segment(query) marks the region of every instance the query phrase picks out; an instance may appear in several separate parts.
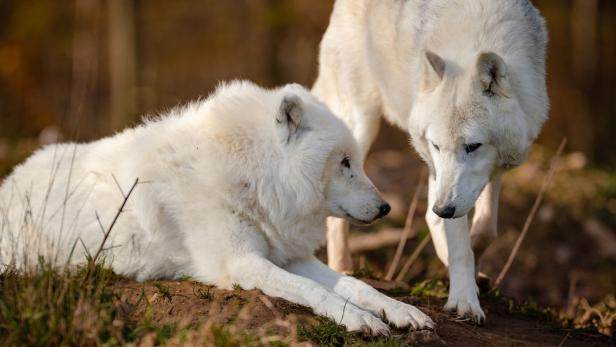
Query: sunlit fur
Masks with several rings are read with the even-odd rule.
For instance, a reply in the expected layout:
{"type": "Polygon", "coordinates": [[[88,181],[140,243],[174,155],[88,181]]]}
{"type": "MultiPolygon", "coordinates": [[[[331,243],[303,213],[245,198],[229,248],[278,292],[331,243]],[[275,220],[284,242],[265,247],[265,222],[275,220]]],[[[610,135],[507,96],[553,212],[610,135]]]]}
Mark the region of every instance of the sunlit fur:
{"type": "MultiPolygon", "coordinates": [[[[449,308],[482,321],[483,317],[476,295],[473,262],[465,217],[475,204],[479,195],[496,173],[521,163],[547,116],[548,104],[545,81],[545,53],[547,35],[543,18],[528,0],[337,0],[328,28],[321,43],[319,76],[312,91],[348,123],[365,154],[376,136],[381,115],[396,126],[409,132],[413,146],[430,168],[430,201],[427,218],[439,256],[450,268],[450,272],[465,273],[452,279],[449,308]],[[430,210],[447,206],[455,207],[454,219],[442,221],[430,210]],[[465,145],[482,143],[474,153],[466,153],[465,145]],[[458,263],[464,263],[461,270],[456,269],[458,263]]],[[[495,231],[496,207],[478,209],[483,227],[478,233],[492,235],[495,231]]],[[[484,201],[498,200],[498,189],[495,197],[489,197],[484,201]]]]}
{"type": "Polygon", "coordinates": [[[0,190],[0,264],[12,263],[20,268],[31,267],[41,255],[56,265],[79,264],[96,251],[133,182],[140,179],[111,233],[103,255],[117,273],[141,280],[188,275],[202,282],[230,289],[235,282],[246,289],[260,288],[267,294],[312,307],[318,313],[340,320],[351,330],[366,328],[376,334],[387,332],[388,328],[377,316],[384,311],[395,325],[424,327],[431,324],[430,319],[414,307],[388,298],[359,281],[333,273],[312,255],[325,241],[325,217],[338,216],[361,222],[371,222],[380,217],[379,207],[385,203],[363,171],[363,161],[356,143],[347,127],[305,89],[295,84],[268,91],[248,82],[233,82],[221,86],[207,99],[190,103],[148,120],[143,125],[91,143],[51,145],[38,151],[6,178],[0,190]]]}

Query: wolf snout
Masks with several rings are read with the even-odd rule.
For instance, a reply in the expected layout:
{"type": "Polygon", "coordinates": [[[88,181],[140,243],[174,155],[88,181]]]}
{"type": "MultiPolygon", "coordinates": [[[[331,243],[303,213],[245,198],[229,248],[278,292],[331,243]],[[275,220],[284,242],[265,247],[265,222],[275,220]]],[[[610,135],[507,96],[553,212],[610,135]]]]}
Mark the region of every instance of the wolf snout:
{"type": "Polygon", "coordinates": [[[456,208],[455,206],[449,205],[442,206],[438,206],[435,204],[432,209],[433,212],[437,215],[442,218],[453,218],[455,214],[456,208]]]}
{"type": "Polygon", "coordinates": [[[379,212],[377,216],[377,219],[381,218],[385,216],[390,212],[391,208],[389,204],[385,202],[379,207],[379,212]]]}

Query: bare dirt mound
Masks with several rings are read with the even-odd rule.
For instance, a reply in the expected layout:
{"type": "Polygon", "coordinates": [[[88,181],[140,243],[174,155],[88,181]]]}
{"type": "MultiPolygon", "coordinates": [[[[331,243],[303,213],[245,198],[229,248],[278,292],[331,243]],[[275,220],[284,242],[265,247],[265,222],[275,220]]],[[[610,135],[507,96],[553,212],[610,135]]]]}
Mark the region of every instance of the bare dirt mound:
{"type": "MultiPolygon", "coordinates": [[[[239,288],[231,291],[218,289],[190,281],[161,281],[142,283],[124,281],[117,284],[125,310],[135,320],[147,321],[154,325],[164,327],[168,325],[190,327],[205,325],[232,326],[232,331],[248,336],[257,336],[263,341],[270,336],[284,337],[292,341],[300,341],[317,345],[364,345],[397,346],[413,345],[428,346],[615,346],[616,340],[593,332],[564,329],[558,322],[535,317],[531,314],[514,314],[504,300],[490,299],[481,300],[488,317],[486,326],[475,326],[445,313],[441,309],[444,303],[443,298],[391,295],[401,300],[420,307],[438,323],[436,331],[417,331],[395,330],[390,338],[369,338],[356,334],[347,334],[330,322],[335,327],[325,326],[325,320],[316,318],[309,309],[280,299],[266,297],[259,290],[246,291],[239,288]]],[[[397,289],[397,293],[409,291],[397,289]]]]}

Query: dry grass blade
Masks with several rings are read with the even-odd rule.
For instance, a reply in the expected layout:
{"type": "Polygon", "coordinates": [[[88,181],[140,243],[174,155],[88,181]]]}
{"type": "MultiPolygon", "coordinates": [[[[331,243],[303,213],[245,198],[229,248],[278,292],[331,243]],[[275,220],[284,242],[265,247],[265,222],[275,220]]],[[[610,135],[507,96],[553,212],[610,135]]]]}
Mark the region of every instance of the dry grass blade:
{"type": "Polygon", "coordinates": [[[521,233],[520,234],[505,265],[499,274],[495,282],[495,287],[499,287],[510,268],[520,248],[522,242],[525,238],[534,217],[542,201],[544,194],[553,178],[555,172],[557,168],[557,164],[561,154],[567,142],[567,138],[563,138],[559,147],[555,155],[553,156],[547,176],[543,183],[532,208],[526,220],[521,233]]]}
{"type": "Polygon", "coordinates": [[[429,233],[419,244],[411,255],[404,264],[400,272],[396,278],[396,281],[401,282],[406,281],[406,277],[409,270],[414,262],[416,261],[423,250],[427,245],[431,239],[431,235],[429,233]]]}
{"type": "Polygon", "coordinates": [[[84,281],[88,279],[94,269],[95,269],[97,261],[101,254],[105,249],[105,245],[108,239],[110,234],[114,227],[121,214],[122,214],[127,203],[134,190],[139,183],[139,178],[137,178],[129,190],[127,194],[123,196],[123,200],[121,205],[115,215],[111,223],[105,232],[102,240],[97,251],[91,259],[89,260],[87,269],[86,276],[84,276],[84,281]]]}
{"type": "Polygon", "coordinates": [[[406,219],[404,228],[393,259],[391,263],[387,273],[385,277],[386,280],[391,280],[394,276],[401,258],[407,240],[411,235],[412,230],[413,232],[413,221],[419,199],[420,196],[424,189],[427,173],[427,169],[424,167],[421,172],[419,182],[414,194],[412,200],[406,219]]]}

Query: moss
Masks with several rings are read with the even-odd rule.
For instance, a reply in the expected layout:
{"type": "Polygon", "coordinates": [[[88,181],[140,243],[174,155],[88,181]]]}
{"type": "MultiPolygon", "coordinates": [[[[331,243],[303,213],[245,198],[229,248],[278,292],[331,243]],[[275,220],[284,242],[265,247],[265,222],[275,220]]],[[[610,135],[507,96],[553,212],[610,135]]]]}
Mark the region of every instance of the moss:
{"type": "Polygon", "coordinates": [[[437,280],[427,280],[416,284],[411,290],[410,295],[414,296],[423,297],[432,297],[444,299],[448,297],[448,292],[447,285],[443,281],[437,280]]]}

